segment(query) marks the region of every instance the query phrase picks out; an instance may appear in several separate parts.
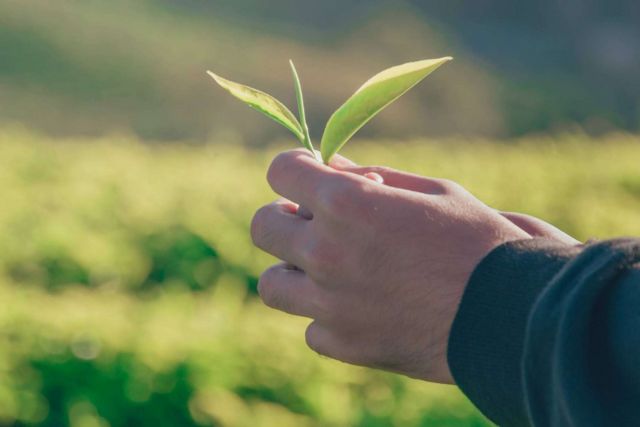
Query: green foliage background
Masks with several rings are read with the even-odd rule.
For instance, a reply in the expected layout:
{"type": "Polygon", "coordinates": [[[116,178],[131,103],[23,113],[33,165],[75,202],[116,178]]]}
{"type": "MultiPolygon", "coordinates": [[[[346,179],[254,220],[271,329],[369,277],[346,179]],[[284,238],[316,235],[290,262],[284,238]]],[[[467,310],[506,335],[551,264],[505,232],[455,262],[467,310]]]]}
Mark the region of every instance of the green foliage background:
{"type": "MultiPolygon", "coordinates": [[[[214,145],[146,145],[125,136],[96,139],[53,140],[17,128],[0,130],[0,357],[0,425],[5,426],[278,426],[481,426],[489,424],[455,388],[414,381],[399,376],[353,367],[319,357],[304,346],[303,333],[307,321],[264,308],[255,296],[256,280],[263,268],[275,261],[252,247],[247,229],[254,209],[274,198],[263,179],[269,162],[282,145],[253,150],[221,141],[214,145]]],[[[365,165],[380,162],[426,175],[444,176],[460,182],[493,207],[535,214],[557,225],[581,239],[640,234],[640,170],[637,165],[640,139],[620,134],[596,141],[575,133],[557,138],[530,138],[507,145],[480,140],[409,141],[391,146],[385,141],[354,141],[344,154],[365,165]]]]}
{"type": "Polygon", "coordinates": [[[593,135],[640,128],[638,1],[625,0],[613,7],[589,2],[516,4],[507,0],[436,2],[390,0],[301,2],[245,0],[1,0],[0,5],[0,426],[100,427],[113,426],[484,426],[487,422],[455,388],[424,383],[323,359],[304,347],[303,332],[308,322],[264,308],[256,297],[257,277],[274,260],[253,248],[247,231],[254,209],[274,198],[263,177],[274,154],[293,142],[267,143],[288,134],[269,121],[258,117],[216,87],[204,73],[207,68],[272,93],[290,106],[295,105],[287,59],[295,59],[304,84],[310,125],[316,142],[330,114],[372,74],[392,65],[422,58],[455,55],[456,61],[405,96],[357,134],[378,140],[350,142],[345,153],[362,164],[382,163],[422,174],[455,179],[494,207],[539,215],[582,239],[640,233],[640,139],[622,134],[595,140],[580,133],[512,140],[520,134],[582,128],[593,135]],[[410,140],[414,136],[460,135],[459,139],[410,140]],[[380,139],[391,136],[405,142],[380,139]]]}

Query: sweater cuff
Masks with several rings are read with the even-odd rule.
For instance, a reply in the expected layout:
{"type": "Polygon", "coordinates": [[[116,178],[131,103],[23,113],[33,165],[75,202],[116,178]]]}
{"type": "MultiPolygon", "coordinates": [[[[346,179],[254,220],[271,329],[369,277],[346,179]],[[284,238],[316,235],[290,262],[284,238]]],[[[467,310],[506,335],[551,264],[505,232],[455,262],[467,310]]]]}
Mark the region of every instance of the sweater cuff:
{"type": "Polygon", "coordinates": [[[526,326],[530,312],[539,294],[566,263],[580,252],[582,246],[571,246],[546,239],[527,239],[504,244],[496,248],[485,257],[474,270],[460,303],[449,337],[448,350],[448,363],[456,383],[473,403],[491,420],[502,425],[526,425],[526,414],[522,384],[521,367],[526,326]],[[500,408],[499,417],[494,408],[500,408]]]}

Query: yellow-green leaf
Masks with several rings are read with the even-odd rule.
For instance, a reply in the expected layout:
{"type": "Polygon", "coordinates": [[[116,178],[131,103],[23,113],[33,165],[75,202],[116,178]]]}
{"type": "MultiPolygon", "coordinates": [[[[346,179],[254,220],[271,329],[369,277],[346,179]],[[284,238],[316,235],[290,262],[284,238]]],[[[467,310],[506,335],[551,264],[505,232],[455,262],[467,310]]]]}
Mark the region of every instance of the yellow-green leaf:
{"type": "Polygon", "coordinates": [[[206,71],[219,85],[225,89],[235,97],[279,123],[291,131],[304,145],[305,137],[302,127],[293,113],[283,104],[271,95],[245,85],[233,82],[223,78],[210,71],[206,71]]]}
{"type": "Polygon", "coordinates": [[[370,79],[332,115],[327,124],[321,142],[321,151],[324,162],[328,163],[332,156],[361,128],[378,113],[413,87],[444,63],[450,61],[451,57],[438,58],[408,63],[390,68],[379,73],[370,79]]]}

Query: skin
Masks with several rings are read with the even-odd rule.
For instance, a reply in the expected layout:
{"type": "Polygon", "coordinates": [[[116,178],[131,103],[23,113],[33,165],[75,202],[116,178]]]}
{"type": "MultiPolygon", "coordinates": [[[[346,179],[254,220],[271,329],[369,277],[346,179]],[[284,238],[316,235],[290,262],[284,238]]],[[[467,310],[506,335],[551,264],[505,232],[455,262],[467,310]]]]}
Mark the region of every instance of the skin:
{"type": "Polygon", "coordinates": [[[257,210],[252,222],[251,233],[255,245],[283,261],[266,270],[260,278],[258,290],[266,305],[288,313],[313,319],[306,331],[306,343],[317,353],[352,364],[392,371],[423,380],[445,383],[454,383],[446,358],[448,337],[463,292],[474,268],[490,251],[505,242],[542,236],[573,244],[578,241],[539,219],[520,214],[499,212],[484,204],[459,185],[451,181],[424,177],[384,167],[361,167],[338,155],[330,166],[320,164],[305,150],[292,150],[280,154],[273,160],[267,175],[268,183],[282,198],[257,210]]]}

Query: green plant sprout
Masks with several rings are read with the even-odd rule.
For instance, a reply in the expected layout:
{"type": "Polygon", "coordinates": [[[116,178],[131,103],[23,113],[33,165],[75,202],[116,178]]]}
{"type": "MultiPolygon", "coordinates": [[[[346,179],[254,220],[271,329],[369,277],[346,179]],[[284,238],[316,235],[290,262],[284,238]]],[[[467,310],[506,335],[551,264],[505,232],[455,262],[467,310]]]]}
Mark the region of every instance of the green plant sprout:
{"type": "Polygon", "coordinates": [[[337,153],[352,136],[378,113],[420,82],[439,67],[453,58],[443,57],[412,62],[386,69],[365,82],[328,120],[321,140],[319,156],[312,143],[306,119],[302,87],[294,63],[290,61],[294,82],[299,113],[299,119],[282,103],[270,95],[253,88],[227,80],[210,71],[206,71],[216,82],[234,96],[287,128],[296,136],[303,146],[311,152],[315,158],[328,164],[332,156],[337,153]]]}

